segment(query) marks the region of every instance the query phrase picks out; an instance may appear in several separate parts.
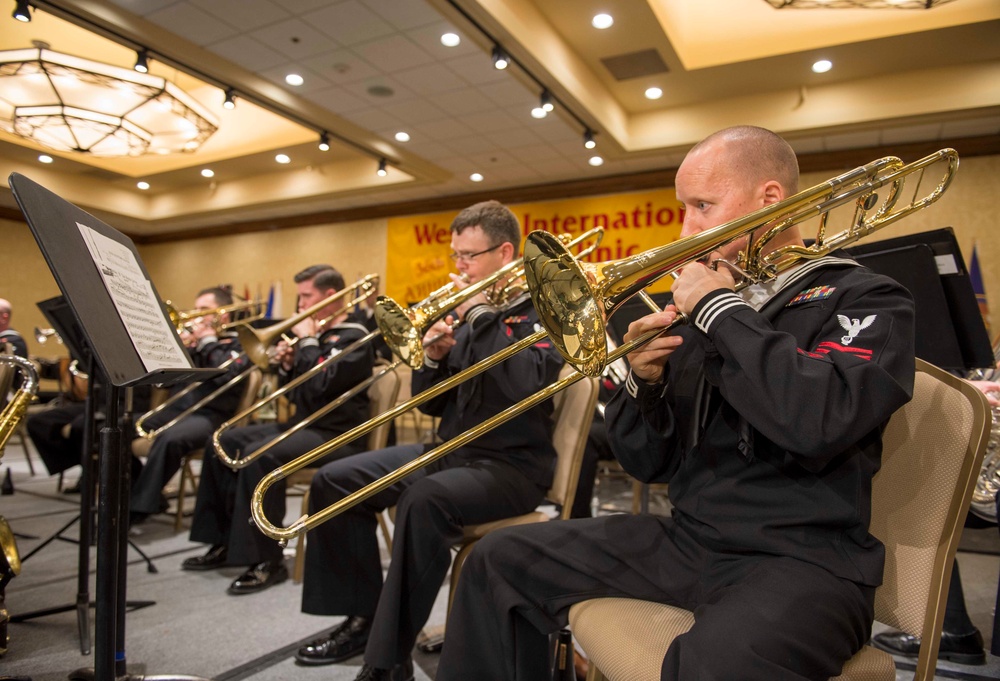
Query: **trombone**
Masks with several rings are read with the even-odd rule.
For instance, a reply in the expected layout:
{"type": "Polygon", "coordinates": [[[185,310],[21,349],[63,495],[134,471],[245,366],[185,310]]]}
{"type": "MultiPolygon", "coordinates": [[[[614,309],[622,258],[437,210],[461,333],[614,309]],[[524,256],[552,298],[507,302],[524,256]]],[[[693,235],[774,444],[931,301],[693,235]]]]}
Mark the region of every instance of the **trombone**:
{"type": "MultiPolygon", "coordinates": [[[[349,345],[338,354],[317,365],[220,426],[212,435],[212,443],[218,457],[231,469],[238,470],[247,466],[272,447],[338,407],[394,370],[405,360],[412,368],[419,368],[423,361],[423,348],[439,340],[441,335],[417,344],[415,352],[411,341],[412,337],[422,338],[427,329],[454,307],[496,284],[509,275],[513,278],[521,277],[522,260],[518,258],[480,282],[460,290],[452,283],[435,290],[427,298],[411,308],[403,308],[389,298],[380,296],[376,310],[376,320],[380,328],[349,345]],[[326,368],[328,363],[348,355],[381,334],[399,359],[384,367],[280,434],[263,446],[244,457],[232,458],[226,453],[220,437],[235,424],[326,368]],[[383,319],[379,317],[380,310],[392,310],[398,333],[389,334],[382,330],[383,319]],[[420,362],[414,367],[412,361],[419,351],[420,362]]],[[[595,228],[566,243],[569,248],[594,237],[594,242],[580,253],[584,255],[596,248],[603,236],[603,228],[595,228]]],[[[511,294],[512,288],[504,287],[502,294],[511,294]]],[[[328,448],[323,455],[332,452],[336,448],[328,448]]],[[[378,421],[378,426],[387,421],[378,421]]],[[[493,298],[497,304],[503,302],[493,298]]]]}
{"type": "MultiPolygon", "coordinates": [[[[650,330],[608,354],[603,329],[608,314],[653,281],[705,256],[724,245],[768,228],[754,243],[749,243],[738,261],[743,273],[740,289],[756,281],[771,280],[800,261],[820,258],[937,201],[949,185],[958,166],[958,155],[953,149],[944,149],[906,166],[896,157],[882,158],[723,225],[626,259],[583,268],[563,249],[559,249],[544,232],[532,232],[525,247],[526,278],[540,317],[544,309],[555,329],[551,339],[578,370],[333,504],[313,514],[302,516],[286,528],[273,525],[263,513],[263,496],[271,485],[338,447],[408,409],[413,399],[267,474],[254,490],[251,502],[252,517],[262,532],[282,543],[305,532],[544,401],[604,366],[606,361],[616,361],[680,323],[679,319],[666,328],[650,330]],[[927,195],[896,209],[906,177],[919,172],[916,194],[925,168],[943,161],[948,166],[935,188],[927,195]],[[765,253],[766,244],[781,232],[818,215],[822,219],[814,245],[783,247],[765,253]],[[855,202],[854,218],[849,226],[831,237],[826,236],[827,215],[833,208],[855,202]],[[877,191],[888,184],[887,195],[879,204],[877,191]],[[549,314],[553,309],[567,315],[561,319],[549,314]],[[594,316],[582,316],[580,312],[594,310],[594,316]],[[584,280],[571,275],[584,271],[584,280]],[[588,282],[586,274],[600,278],[588,282]]],[[[550,335],[541,330],[427,390],[435,396],[484,371],[550,335]]]]}
{"type": "Polygon", "coordinates": [[[54,328],[46,328],[34,327],[34,337],[39,344],[45,344],[51,337],[59,344],[63,344],[62,338],[54,328]]]}
{"type": "Polygon", "coordinates": [[[245,324],[263,317],[264,313],[261,309],[261,302],[256,300],[252,301],[248,300],[208,309],[195,309],[183,311],[179,311],[170,301],[166,301],[165,306],[171,322],[175,327],[178,333],[185,331],[195,321],[203,317],[211,315],[219,316],[256,309],[247,316],[235,321],[219,324],[216,329],[220,332],[238,324],[245,324]]]}

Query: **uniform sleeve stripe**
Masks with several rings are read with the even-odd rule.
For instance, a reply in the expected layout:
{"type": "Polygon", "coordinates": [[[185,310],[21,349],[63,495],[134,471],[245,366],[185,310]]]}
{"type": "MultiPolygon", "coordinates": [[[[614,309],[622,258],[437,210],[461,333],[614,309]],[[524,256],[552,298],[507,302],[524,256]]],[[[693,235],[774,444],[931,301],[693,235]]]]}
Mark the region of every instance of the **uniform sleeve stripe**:
{"type": "Polygon", "coordinates": [[[702,331],[706,333],[718,317],[723,312],[737,306],[749,307],[736,293],[726,293],[718,296],[707,303],[697,315],[695,321],[696,326],[702,331]]]}
{"type": "Polygon", "coordinates": [[[633,373],[630,371],[626,379],[625,387],[628,393],[633,399],[637,398],[638,387],[635,380],[633,373]]]}

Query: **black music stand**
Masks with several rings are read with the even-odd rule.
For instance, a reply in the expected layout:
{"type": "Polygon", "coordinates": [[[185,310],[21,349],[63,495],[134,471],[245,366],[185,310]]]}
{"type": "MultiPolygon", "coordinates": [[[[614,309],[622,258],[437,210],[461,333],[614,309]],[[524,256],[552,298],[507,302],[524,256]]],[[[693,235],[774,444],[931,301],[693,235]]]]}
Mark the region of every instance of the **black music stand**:
{"type": "MultiPolygon", "coordinates": [[[[36,303],[46,319],[59,335],[70,354],[90,375],[85,406],[83,441],[81,452],[80,513],[22,557],[22,564],[56,539],[78,544],[78,589],[75,603],[21,613],[10,617],[11,622],[18,623],[76,609],[81,654],[90,655],[89,609],[91,605],[89,589],[90,546],[94,544],[94,483],[96,479],[93,427],[95,423],[97,372],[93,356],[87,347],[85,337],[73,318],[71,309],[64,297],[59,296],[36,303]],[[63,533],[79,521],[79,537],[75,539],[63,537],[63,533]]],[[[156,573],[157,569],[150,559],[130,538],[128,543],[146,563],[148,572],[156,573]]],[[[130,611],[155,605],[155,601],[126,601],[126,606],[130,611]]]]}
{"type": "MultiPolygon", "coordinates": [[[[132,241],[123,234],[18,173],[10,174],[9,185],[70,308],[107,383],[105,422],[100,434],[95,635],[95,669],[74,671],[69,678],[95,678],[99,681],[128,679],[124,646],[126,593],[129,469],[120,421],[121,389],[143,384],[172,384],[208,379],[223,372],[213,369],[195,369],[178,337],[132,241]]],[[[131,403],[129,389],[125,401],[131,403]]]]}

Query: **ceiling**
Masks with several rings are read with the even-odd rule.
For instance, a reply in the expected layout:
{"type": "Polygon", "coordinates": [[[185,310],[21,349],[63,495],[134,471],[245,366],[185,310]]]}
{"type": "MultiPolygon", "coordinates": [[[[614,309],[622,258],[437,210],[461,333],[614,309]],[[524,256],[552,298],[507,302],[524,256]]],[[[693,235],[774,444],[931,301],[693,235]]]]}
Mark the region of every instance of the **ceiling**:
{"type": "MultiPolygon", "coordinates": [[[[591,180],[599,191],[601,179],[675,168],[690,145],[720,127],[747,122],[782,132],[800,154],[1000,136],[1000,1],[956,0],[930,10],[773,9],[765,0],[296,0],[39,0],[31,24],[0,17],[0,49],[24,48],[41,39],[57,50],[131,68],[137,45],[151,50],[152,71],[181,85],[219,117],[221,129],[195,153],[113,159],[49,152],[56,162],[45,166],[37,161],[41,148],[0,132],[0,178],[19,171],[136,237],[188,236],[253,226],[304,224],[332,212],[405,206],[521,188],[591,180]],[[544,87],[555,98],[555,110],[541,121],[530,116],[544,87]],[[490,53],[498,43],[516,62],[504,72],[493,68],[490,53]],[[601,10],[613,14],[613,27],[595,30],[590,19],[601,10]],[[240,95],[233,112],[221,107],[227,85],[240,95]],[[829,73],[812,73],[810,66],[821,57],[834,62],[829,73]],[[582,145],[585,129],[595,130],[598,147],[590,152],[582,145]],[[457,47],[442,46],[441,34],[451,31],[462,38],[457,47]],[[333,136],[329,152],[316,148],[320,130],[333,136]],[[651,85],[662,89],[663,97],[651,101],[643,95],[651,85]],[[285,84],[291,71],[304,77],[301,87],[285,84]],[[389,163],[385,178],[374,172],[381,156],[389,163]],[[275,154],[286,153],[292,162],[279,166],[275,154]],[[216,172],[209,181],[199,174],[207,166],[216,172]],[[404,144],[393,137],[402,130],[411,136],[404,144]],[[151,183],[146,192],[135,187],[138,179],[151,183]]],[[[15,205],[5,188],[0,204],[15,205]]]]}

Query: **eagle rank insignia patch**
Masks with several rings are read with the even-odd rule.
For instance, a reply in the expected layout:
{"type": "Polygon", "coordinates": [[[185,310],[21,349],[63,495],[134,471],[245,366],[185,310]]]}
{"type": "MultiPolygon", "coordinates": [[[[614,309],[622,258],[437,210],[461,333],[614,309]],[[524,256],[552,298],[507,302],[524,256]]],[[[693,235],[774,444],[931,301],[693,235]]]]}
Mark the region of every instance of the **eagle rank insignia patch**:
{"type": "Polygon", "coordinates": [[[855,319],[850,319],[843,315],[838,314],[837,317],[842,328],[846,331],[848,335],[842,337],[841,341],[844,346],[849,345],[860,332],[870,326],[876,320],[876,315],[868,315],[863,320],[855,319]]]}

